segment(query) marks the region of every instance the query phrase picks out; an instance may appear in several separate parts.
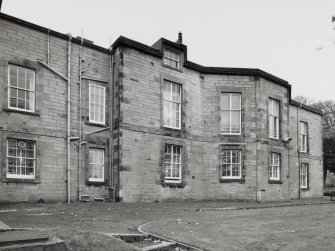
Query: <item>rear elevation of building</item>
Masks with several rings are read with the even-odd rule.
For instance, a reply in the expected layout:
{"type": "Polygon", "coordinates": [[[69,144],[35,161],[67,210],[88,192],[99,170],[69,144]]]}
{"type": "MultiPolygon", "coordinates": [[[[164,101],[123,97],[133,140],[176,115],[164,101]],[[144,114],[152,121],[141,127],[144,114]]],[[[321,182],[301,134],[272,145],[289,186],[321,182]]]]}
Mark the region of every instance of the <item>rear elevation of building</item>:
{"type": "Polygon", "coordinates": [[[321,125],[321,112],[291,100],[291,86],[284,80],[258,69],[207,67],[193,63],[187,59],[187,48],[182,42],[181,33],[176,43],[162,38],[151,47],[120,36],[110,48],[102,48],[85,39],[73,37],[0,13],[0,160],[1,166],[0,201],[35,201],[42,199],[49,201],[76,201],[83,198],[130,202],[143,201],[228,199],[260,201],[286,200],[322,196],[323,188],[321,125]]]}

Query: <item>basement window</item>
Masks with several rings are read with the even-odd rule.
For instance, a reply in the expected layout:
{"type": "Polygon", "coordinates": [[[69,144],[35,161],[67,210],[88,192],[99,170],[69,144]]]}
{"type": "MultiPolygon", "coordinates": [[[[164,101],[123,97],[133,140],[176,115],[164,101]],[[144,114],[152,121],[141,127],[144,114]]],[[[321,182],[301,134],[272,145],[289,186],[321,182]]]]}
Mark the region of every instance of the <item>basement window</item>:
{"type": "Polygon", "coordinates": [[[270,152],[270,158],[269,175],[269,180],[275,181],[279,181],[280,180],[281,158],[281,154],[279,153],[274,152],[270,152]]]}
{"type": "Polygon", "coordinates": [[[89,122],[99,124],[105,124],[105,87],[100,86],[92,84],[89,84],[89,122]]]}
{"type": "Polygon", "coordinates": [[[303,190],[304,189],[308,188],[308,164],[306,163],[301,163],[300,176],[300,186],[303,190]]]}
{"type": "Polygon", "coordinates": [[[165,144],[164,161],[164,181],[167,183],[181,183],[182,178],[181,180],[182,156],[182,147],[180,146],[167,144],[166,146],[165,144]]]}
{"type": "Polygon", "coordinates": [[[6,159],[7,173],[6,178],[26,179],[35,179],[36,149],[34,141],[25,140],[19,139],[7,139],[7,154],[6,159]]]}
{"type": "Polygon", "coordinates": [[[14,65],[9,65],[8,70],[8,107],[12,109],[23,111],[34,112],[35,108],[35,71],[27,68],[21,67],[14,65]]]}
{"type": "Polygon", "coordinates": [[[242,166],[241,155],[242,151],[240,150],[223,150],[221,154],[221,175],[222,179],[241,179],[241,164],[242,166]]]}
{"type": "Polygon", "coordinates": [[[98,182],[104,182],[104,151],[103,149],[91,148],[89,150],[89,175],[88,179],[89,181],[98,182]]]}

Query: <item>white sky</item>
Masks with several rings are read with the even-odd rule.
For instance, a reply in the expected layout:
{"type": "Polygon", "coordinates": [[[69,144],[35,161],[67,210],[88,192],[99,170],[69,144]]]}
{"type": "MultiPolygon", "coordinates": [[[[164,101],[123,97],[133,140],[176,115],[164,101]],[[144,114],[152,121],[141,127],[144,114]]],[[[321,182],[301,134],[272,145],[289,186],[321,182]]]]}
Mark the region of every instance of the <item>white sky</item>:
{"type": "Polygon", "coordinates": [[[292,86],[292,96],[303,95],[318,100],[335,99],[335,23],[331,23],[331,18],[335,13],[335,0],[155,0],[53,0],[3,0],[2,12],[63,33],[70,33],[74,36],[80,35],[83,27],[85,38],[92,40],[97,44],[109,48],[110,40],[115,41],[118,36],[122,35],[151,46],[160,36],[176,42],[179,30],[183,33],[183,43],[188,46],[188,60],[206,66],[259,68],[288,81],[292,86]]]}

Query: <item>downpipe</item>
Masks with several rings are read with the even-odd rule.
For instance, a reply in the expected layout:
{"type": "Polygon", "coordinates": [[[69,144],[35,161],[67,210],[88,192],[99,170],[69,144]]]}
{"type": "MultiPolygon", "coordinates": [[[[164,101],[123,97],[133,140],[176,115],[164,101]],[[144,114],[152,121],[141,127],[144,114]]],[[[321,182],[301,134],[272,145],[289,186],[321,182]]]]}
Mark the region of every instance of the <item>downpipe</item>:
{"type": "Polygon", "coordinates": [[[115,192],[116,190],[114,186],[114,142],[113,138],[114,124],[114,57],[112,54],[112,46],[110,49],[110,84],[111,82],[110,89],[109,102],[109,106],[111,110],[110,115],[110,125],[109,134],[110,132],[109,138],[110,136],[109,147],[110,165],[109,172],[110,170],[109,177],[109,185],[110,201],[115,200],[115,192]]]}
{"type": "Polygon", "coordinates": [[[70,203],[71,193],[70,188],[71,190],[71,138],[70,133],[71,135],[71,129],[70,125],[71,121],[71,87],[70,83],[71,83],[70,79],[71,75],[71,45],[72,37],[73,36],[69,35],[68,48],[68,60],[67,65],[68,63],[67,76],[67,90],[68,88],[67,97],[67,203],[70,203]]]}

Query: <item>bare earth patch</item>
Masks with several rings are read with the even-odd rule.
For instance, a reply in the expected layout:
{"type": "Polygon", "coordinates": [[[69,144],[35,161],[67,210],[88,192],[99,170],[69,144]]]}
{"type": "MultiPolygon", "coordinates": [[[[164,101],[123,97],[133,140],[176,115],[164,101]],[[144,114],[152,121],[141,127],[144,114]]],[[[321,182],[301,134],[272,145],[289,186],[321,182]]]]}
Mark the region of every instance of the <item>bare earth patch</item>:
{"type": "Polygon", "coordinates": [[[25,204],[0,205],[0,220],[11,227],[22,228],[34,228],[65,241],[70,250],[139,250],[119,239],[101,234],[102,233],[138,233],[137,229],[141,224],[146,224],[142,229],[148,232],[198,247],[205,250],[332,250],[335,246],[334,231],[335,221],[335,204],[328,200],[300,201],[301,206],[283,206],[291,203],[265,203],[261,204],[253,203],[227,202],[175,202],[153,203],[101,203],[43,204],[39,205],[25,204]],[[265,207],[260,209],[249,209],[235,210],[243,207],[265,207]],[[311,205],[317,203],[327,203],[329,204],[311,205]],[[203,211],[198,210],[202,208],[207,208],[203,211]]]}

